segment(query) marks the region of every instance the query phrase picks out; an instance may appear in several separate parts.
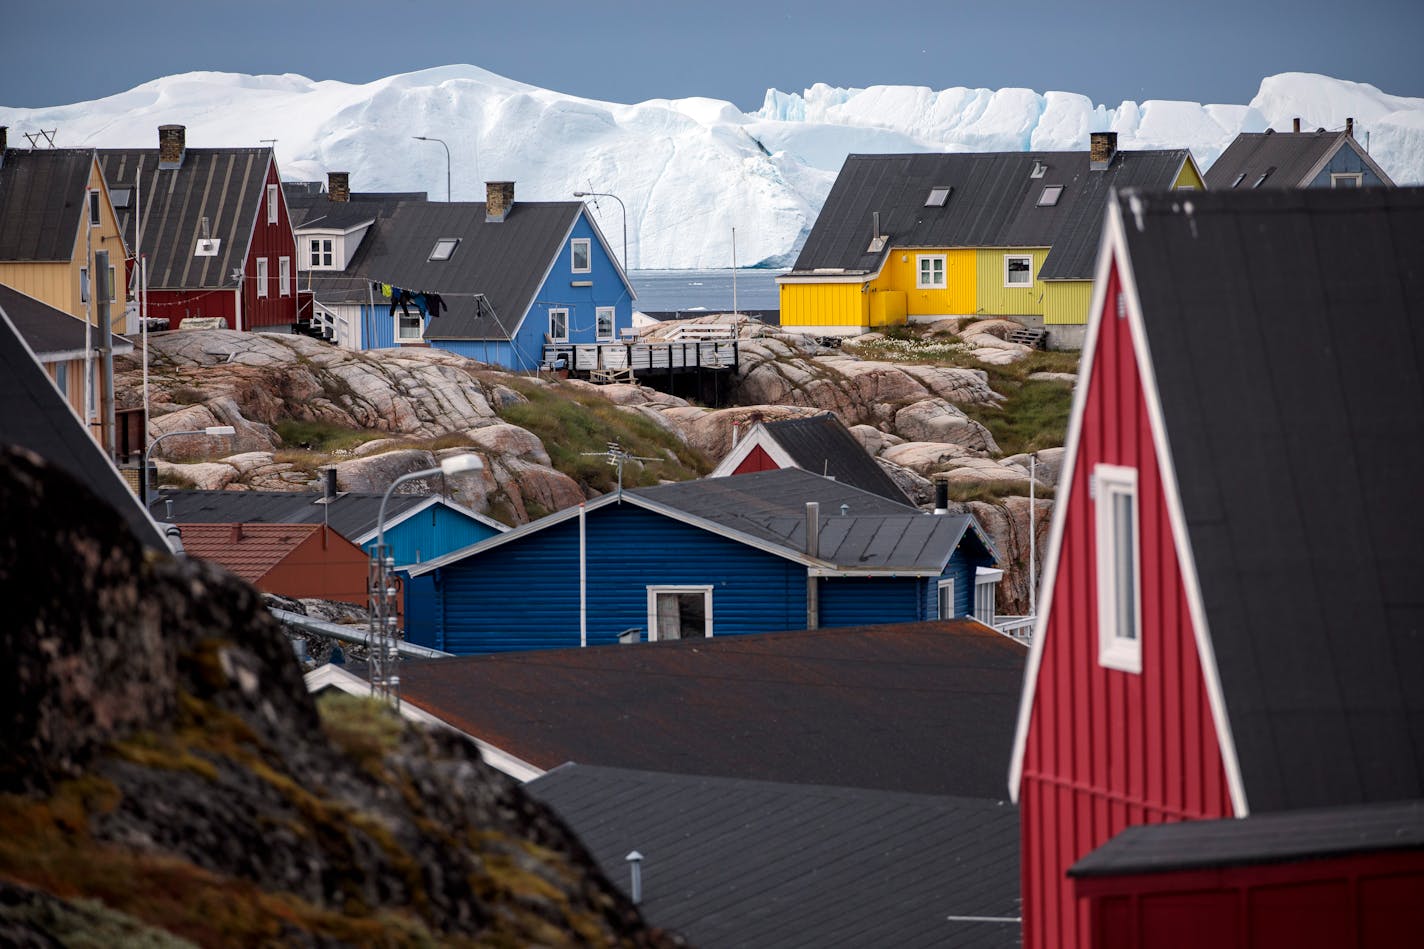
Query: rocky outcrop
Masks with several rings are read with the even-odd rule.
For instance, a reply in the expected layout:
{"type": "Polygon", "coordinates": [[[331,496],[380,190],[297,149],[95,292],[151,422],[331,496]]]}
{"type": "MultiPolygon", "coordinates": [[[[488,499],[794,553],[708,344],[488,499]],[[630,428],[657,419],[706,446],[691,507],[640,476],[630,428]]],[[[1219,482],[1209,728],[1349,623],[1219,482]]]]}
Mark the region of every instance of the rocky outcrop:
{"type": "Polygon", "coordinates": [[[0,794],[0,931],[8,944],[45,945],[64,926],[64,944],[112,944],[154,928],[212,945],[428,945],[446,942],[498,945],[670,945],[674,940],[644,927],[637,910],[604,878],[584,848],[551,812],[481,761],[475,747],[451,732],[416,729],[369,700],[342,697],[319,708],[305,688],[288,642],[252,588],[204,562],[145,555],[121,520],[77,483],[27,454],[0,452],[0,501],[8,526],[0,538],[0,582],[8,592],[6,622],[0,625],[0,794]],[[72,910],[102,904],[103,921],[72,910]]]}
{"type": "MultiPolygon", "coordinates": [[[[951,502],[950,511],[972,513],[990,538],[1001,558],[1000,565],[1006,570],[996,593],[996,612],[1001,615],[1020,616],[1029,614],[1029,516],[1030,506],[1029,497],[1012,496],[996,501],[951,502]]],[[[1032,508],[1038,576],[1041,583],[1046,548],[1053,508],[1053,501],[1038,499],[1032,508]]]]}

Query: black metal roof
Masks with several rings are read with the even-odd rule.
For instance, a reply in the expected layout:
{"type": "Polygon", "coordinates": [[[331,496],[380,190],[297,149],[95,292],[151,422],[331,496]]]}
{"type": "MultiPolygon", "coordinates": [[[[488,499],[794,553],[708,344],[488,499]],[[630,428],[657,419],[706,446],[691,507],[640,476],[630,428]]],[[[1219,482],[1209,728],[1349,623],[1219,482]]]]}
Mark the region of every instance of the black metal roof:
{"type": "Polygon", "coordinates": [[[294,229],[324,229],[345,230],[388,213],[402,202],[426,202],[426,192],[351,192],[347,201],[332,201],[326,192],[315,193],[287,190],[288,209],[294,229]]]}
{"type": "MultiPolygon", "coordinates": [[[[72,358],[82,358],[89,344],[97,345],[100,339],[97,329],[89,330],[85,321],[0,283],[0,310],[4,311],[34,353],[43,361],[72,358]]],[[[111,346],[116,355],[133,351],[133,345],[122,336],[110,335],[111,346]]]]}
{"type": "Polygon", "coordinates": [[[913,506],[912,502],[834,414],[827,413],[816,417],[784,420],[763,423],[763,427],[792,458],[797,466],[813,473],[821,474],[908,506],[913,506]]]}
{"type": "Polygon", "coordinates": [[[1124,195],[1118,201],[1200,588],[1248,803],[1253,812],[1424,797],[1424,507],[1417,503],[1424,451],[1424,189],[1307,189],[1124,195]]]}
{"type": "Polygon", "coordinates": [[[267,173],[273,160],[270,148],[186,148],[179,167],[159,170],[158,149],[98,149],[97,154],[110,188],[138,188],[128,209],[115,209],[128,247],[148,258],[148,285],[157,289],[212,289],[237,287],[232,272],[243,267],[254,228],[264,204],[267,173]],[[207,219],[207,237],[220,240],[215,256],[195,256],[198,240],[204,237],[203,220],[207,219]],[[136,241],[135,222],[141,217],[141,241],[136,241]]]}
{"type": "MultiPolygon", "coordinates": [[[[375,532],[383,493],[342,492],[329,503],[317,492],[242,491],[166,490],[149,505],[150,514],[159,522],[219,524],[233,523],[256,524],[302,524],[325,523],[348,540],[359,543],[375,532]]],[[[386,522],[388,527],[407,512],[430,501],[430,496],[421,494],[393,494],[386,506],[386,522]]]]}
{"type": "Polygon", "coordinates": [[[1107,876],[1274,863],[1396,850],[1424,850],[1424,799],[1401,802],[1293,811],[1231,819],[1131,826],[1074,864],[1068,872],[1075,877],[1107,876]]]}
{"type": "Polygon", "coordinates": [[[400,203],[363,241],[347,272],[410,290],[439,293],[450,310],[427,324],[425,339],[503,339],[512,334],[535,299],[535,295],[583,209],[581,202],[515,202],[503,222],[487,223],[485,202],[421,203],[400,203]],[[447,261],[429,260],[437,239],[454,238],[460,241],[447,261]]]}
{"type": "Polygon", "coordinates": [[[778,947],[850,944],[907,947],[1018,946],[1019,923],[951,921],[948,917],[995,917],[1015,921],[1019,915],[1019,830],[1017,807],[991,800],[692,776],[567,764],[525,785],[533,796],[551,805],[592,852],[607,877],[629,893],[629,852],[642,854],[642,912],[653,925],[678,931],[696,946],[778,947]]]}
{"type": "Polygon", "coordinates": [[[793,268],[792,275],[811,275],[824,270],[873,274],[891,251],[904,248],[1004,247],[1009,248],[1051,247],[1040,273],[1040,279],[1091,279],[1105,204],[1113,186],[1170,187],[1189,156],[1187,149],[1116,152],[1106,170],[1091,171],[1088,152],[934,153],[848,156],[793,268]],[[943,206],[925,206],[932,188],[952,188],[943,206]],[[1062,192],[1053,206],[1038,206],[1046,186],[1062,186],[1062,192]],[[889,236],[882,249],[872,250],[874,212],[879,212],[879,234],[889,236]],[[1045,168],[1041,176],[1034,177],[1036,166],[1045,168]]]}
{"type": "Polygon", "coordinates": [[[95,495],[116,509],[142,544],[155,550],[168,551],[168,546],[114,466],[87,431],[27,347],[0,302],[0,401],[6,408],[0,415],[0,444],[15,445],[30,450],[87,486],[95,495]]]}
{"type": "Polygon", "coordinates": [[[1306,185],[1311,172],[1337,150],[1353,140],[1345,131],[1285,133],[1271,131],[1260,133],[1240,133],[1205,173],[1204,178],[1209,189],[1216,190],[1267,188],[1296,188],[1306,185]],[[1264,173],[1266,179],[1256,184],[1264,173]]]}
{"type": "Polygon", "coordinates": [[[1027,652],[1022,645],[969,619],[474,656],[401,664],[402,699],[539,768],[551,769],[565,762],[772,781],[991,798],[1002,798],[1027,652]]]}
{"type": "Polygon", "coordinates": [[[87,218],[86,195],[95,152],[91,149],[49,149],[29,150],[11,148],[0,154],[0,261],[70,261],[74,256],[81,225],[87,218]]]}

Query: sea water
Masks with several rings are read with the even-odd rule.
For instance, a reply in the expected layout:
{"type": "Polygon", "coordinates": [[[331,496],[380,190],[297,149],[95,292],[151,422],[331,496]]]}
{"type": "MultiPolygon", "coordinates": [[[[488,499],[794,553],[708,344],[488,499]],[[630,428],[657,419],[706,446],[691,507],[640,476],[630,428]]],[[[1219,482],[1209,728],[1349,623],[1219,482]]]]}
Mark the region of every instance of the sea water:
{"type": "MultiPolygon", "coordinates": [[[[731,312],[733,308],[733,271],[729,269],[713,270],[644,270],[631,272],[630,277],[638,296],[633,306],[638,310],[654,312],[704,309],[715,312],[731,312]]],[[[741,310],[774,310],[779,308],[779,293],[775,278],[784,274],[785,270],[757,269],[736,269],[736,307],[741,310]]]]}

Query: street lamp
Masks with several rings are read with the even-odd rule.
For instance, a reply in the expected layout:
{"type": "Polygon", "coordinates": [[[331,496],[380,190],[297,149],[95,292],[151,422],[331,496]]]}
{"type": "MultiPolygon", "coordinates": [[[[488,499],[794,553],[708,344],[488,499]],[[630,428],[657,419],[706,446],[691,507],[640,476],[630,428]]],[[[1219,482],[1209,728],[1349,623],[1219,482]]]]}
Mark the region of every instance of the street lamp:
{"type": "Polygon", "coordinates": [[[451,202],[451,163],[450,152],[448,146],[443,140],[436,138],[424,136],[412,136],[416,140],[440,143],[445,148],[447,159],[447,203],[451,202]]]}
{"type": "Polygon", "coordinates": [[[575,191],[572,196],[580,198],[591,197],[608,197],[618,202],[622,213],[623,235],[623,258],[622,262],[625,273],[628,269],[629,265],[627,249],[627,222],[626,207],[619,197],[611,193],[584,191],[575,191]]]}
{"type": "Polygon", "coordinates": [[[151,500],[149,489],[149,468],[152,453],[161,441],[169,437],[187,435],[228,436],[235,436],[235,428],[229,424],[222,426],[210,426],[200,430],[190,430],[170,432],[160,435],[151,442],[145,452],[142,473],[142,493],[145,506],[149,504],[151,500]]]}
{"type": "Polygon", "coordinates": [[[378,512],[376,544],[372,551],[368,589],[370,610],[367,641],[369,652],[371,694],[389,698],[398,709],[400,702],[399,679],[392,668],[397,658],[396,643],[399,637],[397,612],[395,608],[395,590],[391,573],[396,564],[384,542],[385,513],[389,499],[399,485],[410,481],[437,475],[451,476],[480,470],[484,464],[478,455],[466,453],[444,458],[437,467],[407,473],[394,480],[385,492],[378,512]]]}

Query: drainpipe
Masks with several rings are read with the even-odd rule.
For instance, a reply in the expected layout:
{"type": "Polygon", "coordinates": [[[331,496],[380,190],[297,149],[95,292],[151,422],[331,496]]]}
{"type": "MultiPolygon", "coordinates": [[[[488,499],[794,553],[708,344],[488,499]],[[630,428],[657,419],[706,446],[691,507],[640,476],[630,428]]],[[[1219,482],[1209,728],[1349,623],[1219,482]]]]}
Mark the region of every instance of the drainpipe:
{"type": "MultiPolygon", "coordinates": [[[[819,502],[807,502],[805,506],[806,541],[806,554],[812,558],[819,558],[819,502]]],[[[807,587],[806,628],[811,631],[819,628],[819,610],[817,577],[811,576],[808,569],[807,587]]]]}

